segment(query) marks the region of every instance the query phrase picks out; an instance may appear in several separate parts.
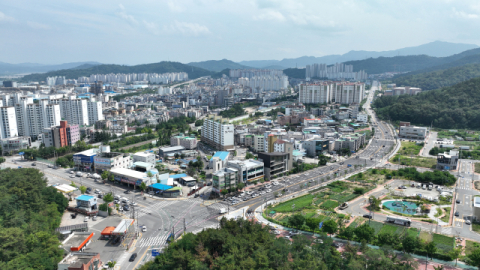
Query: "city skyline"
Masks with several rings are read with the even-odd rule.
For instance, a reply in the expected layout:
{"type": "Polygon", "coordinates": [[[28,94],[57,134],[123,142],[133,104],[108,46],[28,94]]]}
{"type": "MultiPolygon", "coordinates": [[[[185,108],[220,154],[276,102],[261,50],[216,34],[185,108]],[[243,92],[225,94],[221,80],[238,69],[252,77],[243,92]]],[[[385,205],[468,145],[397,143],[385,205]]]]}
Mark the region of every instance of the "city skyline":
{"type": "Polygon", "coordinates": [[[147,0],[118,2],[114,1],[85,2],[48,0],[40,2],[30,1],[0,3],[0,32],[6,39],[0,44],[0,48],[4,53],[0,61],[10,63],[29,63],[55,64],[80,61],[97,61],[103,63],[126,64],[130,65],[166,61],[190,62],[224,58],[236,61],[293,58],[307,55],[320,56],[345,53],[352,50],[384,51],[423,44],[437,40],[460,43],[480,44],[480,36],[476,35],[475,27],[480,19],[480,4],[474,1],[405,1],[400,4],[380,1],[345,1],[341,2],[272,0],[232,1],[209,0],[199,1],[164,1],[156,2],[147,0]]]}

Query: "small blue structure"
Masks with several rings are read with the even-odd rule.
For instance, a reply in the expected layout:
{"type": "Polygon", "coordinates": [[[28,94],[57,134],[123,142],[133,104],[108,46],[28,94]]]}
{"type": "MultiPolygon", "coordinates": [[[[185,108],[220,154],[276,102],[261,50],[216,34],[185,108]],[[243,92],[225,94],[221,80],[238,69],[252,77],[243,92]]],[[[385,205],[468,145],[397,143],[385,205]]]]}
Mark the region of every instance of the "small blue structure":
{"type": "Polygon", "coordinates": [[[215,158],[216,157],[222,160],[222,161],[226,161],[224,160],[229,156],[229,152],[227,151],[219,151],[217,152],[213,155],[211,159],[215,158]]]}
{"type": "Polygon", "coordinates": [[[172,188],[172,186],[162,184],[158,183],[156,183],[149,186],[149,187],[158,191],[164,191],[172,188]]]}
{"type": "Polygon", "coordinates": [[[96,209],[97,207],[97,198],[93,196],[85,195],[81,195],[76,198],[78,208],[82,208],[90,210],[96,209]]]}
{"type": "Polygon", "coordinates": [[[183,173],[185,174],[178,174],[169,176],[169,178],[171,178],[175,180],[176,179],[178,179],[183,177],[187,177],[187,174],[183,173]]]}

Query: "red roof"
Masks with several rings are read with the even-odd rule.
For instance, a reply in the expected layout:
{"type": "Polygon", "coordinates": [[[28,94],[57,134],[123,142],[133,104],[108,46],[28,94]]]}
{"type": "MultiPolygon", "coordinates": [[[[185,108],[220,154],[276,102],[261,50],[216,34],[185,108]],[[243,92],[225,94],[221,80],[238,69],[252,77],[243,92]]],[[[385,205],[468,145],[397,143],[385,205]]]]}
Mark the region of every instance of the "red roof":
{"type": "Polygon", "coordinates": [[[111,235],[112,231],[114,231],[116,227],[111,226],[107,226],[101,233],[101,235],[111,235]]]}

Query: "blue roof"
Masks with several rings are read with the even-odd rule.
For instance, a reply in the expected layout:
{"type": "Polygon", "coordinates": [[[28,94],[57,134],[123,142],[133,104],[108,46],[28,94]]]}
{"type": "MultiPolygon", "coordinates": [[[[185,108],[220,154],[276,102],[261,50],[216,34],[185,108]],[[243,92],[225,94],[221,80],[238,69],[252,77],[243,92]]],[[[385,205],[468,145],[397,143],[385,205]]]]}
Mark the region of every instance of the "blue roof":
{"type": "Polygon", "coordinates": [[[187,174],[177,174],[175,175],[170,175],[169,178],[178,179],[183,177],[187,177],[187,174]]]}
{"type": "Polygon", "coordinates": [[[172,188],[172,186],[162,184],[158,183],[154,183],[156,184],[150,185],[151,188],[162,190],[167,190],[172,188]]]}
{"type": "Polygon", "coordinates": [[[229,153],[228,151],[219,151],[215,153],[212,157],[212,158],[217,157],[221,159],[222,161],[226,161],[224,160],[228,157],[229,153]]]}
{"type": "Polygon", "coordinates": [[[93,196],[85,195],[81,195],[77,197],[76,200],[88,201],[92,199],[93,198],[94,198],[93,196]]]}

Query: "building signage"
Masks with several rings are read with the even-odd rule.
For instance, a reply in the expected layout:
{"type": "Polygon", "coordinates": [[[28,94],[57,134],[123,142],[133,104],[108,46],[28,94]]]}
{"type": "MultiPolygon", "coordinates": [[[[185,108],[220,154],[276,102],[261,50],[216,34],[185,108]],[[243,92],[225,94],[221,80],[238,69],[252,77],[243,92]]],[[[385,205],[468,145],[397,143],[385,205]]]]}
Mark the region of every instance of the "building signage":
{"type": "Polygon", "coordinates": [[[74,163],[78,164],[83,163],[89,163],[89,164],[93,162],[93,157],[91,156],[78,155],[74,155],[73,158],[74,163]]]}
{"type": "Polygon", "coordinates": [[[110,159],[103,158],[99,158],[95,157],[94,160],[95,164],[98,165],[110,166],[112,162],[111,161],[110,159]]]}

